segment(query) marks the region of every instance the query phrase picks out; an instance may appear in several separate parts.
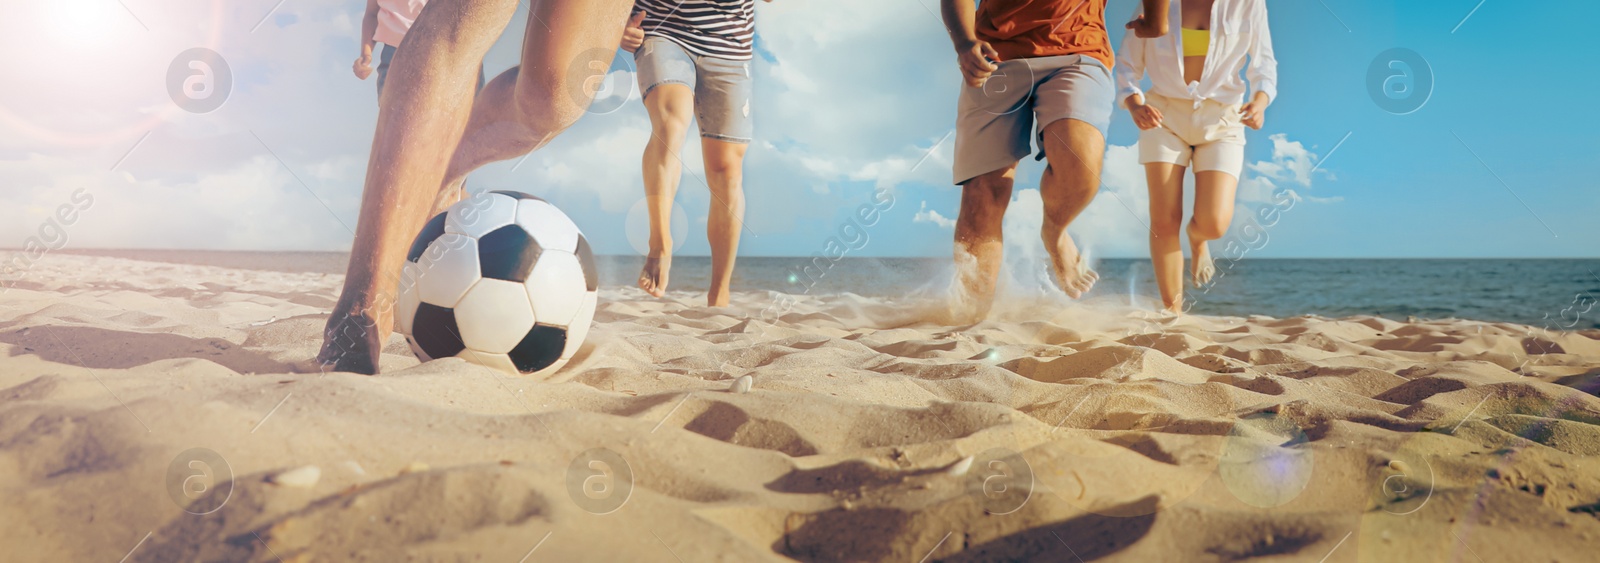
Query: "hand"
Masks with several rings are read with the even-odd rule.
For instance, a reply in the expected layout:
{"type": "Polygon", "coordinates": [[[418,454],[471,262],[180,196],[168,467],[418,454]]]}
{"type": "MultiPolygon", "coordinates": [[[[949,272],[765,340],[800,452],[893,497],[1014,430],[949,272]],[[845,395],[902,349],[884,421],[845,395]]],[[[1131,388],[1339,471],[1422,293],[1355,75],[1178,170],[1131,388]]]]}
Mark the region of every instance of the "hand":
{"type": "Polygon", "coordinates": [[[1000,54],[987,42],[978,40],[963,48],[958,48],[958,63],[966,83],[969,87],[982,87],[990,76],[997,70],[999,66],[994,62],[1000,60],[1000,54]]]}
{"type": "Polygon", "coordinates": [[[372,56],[369,48],[364,48],[361,54],[354,62],[352,69],[356,77],[360,80],[365,80],[374,72],[371,66],[372,56]]]}
{"type": "Polygon", "coordinates": [[[643,42],[645,38],[644,30],[642,28],[642,23],[645,17],[646,13],[641,10],[633,14],[630,18],[621,40],[620,48],[630,53],[636,52],[643,42]]]}
{"type": "Polygon", "coordinates": [[[1264,125],[1264,112],[1271,103],[1263,96],[1257,96],[1249,103],[1244,106],[1240,109],[1241,119],[1241,123],[1255,130],[1260,130],[1264,125]]]}
{"type": "Polygon", "coordinates": [[[1125,28],[1135,33],[1138,38],[1158,38],[1165,34],[1166,30],[1160,29],[1155,22],[1147,18],[1142,14],[1125,25],[1125,28]]]}
{"type": "Polygon", "coordinates": [[[1131,96],[1127,99],[1127,105],[1130,113],[1137,127],[1142,130],[1150,130],[1161,126],[1164,118],[1160,111],[1152,106],[1135,100],[1135,97],[1131,96]]]}

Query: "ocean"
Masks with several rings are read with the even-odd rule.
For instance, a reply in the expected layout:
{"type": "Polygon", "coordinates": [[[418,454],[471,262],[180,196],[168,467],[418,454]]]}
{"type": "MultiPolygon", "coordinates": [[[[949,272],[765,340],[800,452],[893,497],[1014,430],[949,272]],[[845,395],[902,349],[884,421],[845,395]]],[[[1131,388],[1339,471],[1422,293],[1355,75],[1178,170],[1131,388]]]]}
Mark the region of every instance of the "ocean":
{"type": "MultiPolygon", "coordinates": [[[[1208,315],[1293,317],[1303,315],[1334,317],[1373,315],[1397,320],[1454,318],[1511,322],[1558,330],[1600,329],[1600,259],[1245,259],[1235,262],[1219,261],[1220,278],[1206,292],[1190,289],[1191,313],[1208,315]]],[[[740,257],[734,283],[735,291],[768,290],[793,293],[825,294],[850,293],[875,297],[937,294],[950,284],[952,268],[948,258],[842,258],[822,277],[802,271],[812,260],[798,257],[740,257]]],[[[332,252],[243,252],[119,250],[78,250],[71,253],[252,269],[343,274],[347,254],[332,252]]],[[[1087,299],[1103,300],[1154,299],[1158,294],[1147,259],[1102,259],[1095,265],[1102,278],[1087,299]]],[[[675,258],[670,287],[674,290],[704,291],[709,280],[710,258],[685,256],[675,258]]],[[[634,285],[643,259],[636,256],[601,256],[596,258],[604,286],[634,285]]],[[[1009,267],[1014,291],[1039,291],[1043,265],[1025,263],[1009,267]]]]}

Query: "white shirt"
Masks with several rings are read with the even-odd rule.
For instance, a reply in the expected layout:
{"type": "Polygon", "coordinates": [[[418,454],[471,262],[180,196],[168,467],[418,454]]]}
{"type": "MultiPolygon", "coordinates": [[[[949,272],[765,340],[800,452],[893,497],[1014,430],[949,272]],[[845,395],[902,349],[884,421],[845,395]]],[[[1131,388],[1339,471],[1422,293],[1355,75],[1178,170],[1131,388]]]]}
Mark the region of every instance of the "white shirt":
{"type": "Polygon", "coordinates": [[[372,39],[378,42],[397,47],[401,42],[426,4],[428,0],[377,0],[378,10],[378,26],[372,39]]]}
{"type": "Polygon", "coordinates": [[[1117,102],[1120,106],[1129,95],[1144,94],[1139,85],[1148,70],[1151,80],[1150,92],[1166,97],[1199,101],[1209,99],[1228,104],[1243,104],[1248,91],[1263,91],[1270,100],[1276,98],[1277,67],[1270,36],[1265,0],[1214,0],[1210,22],[1210,44],[1201,81],[1185,84],[1183,71],[1184,61],[1181,41],[1182,1],[1174,0],[1171,4],[1171,32],[1157,38],[1143,39],[1128,31],[1118,54],[1115,75],[1118,88],[1117,102]],[[1248,90],[1245,79],[1241,79],[1241,70],[1248,81],[1248,90]]]}

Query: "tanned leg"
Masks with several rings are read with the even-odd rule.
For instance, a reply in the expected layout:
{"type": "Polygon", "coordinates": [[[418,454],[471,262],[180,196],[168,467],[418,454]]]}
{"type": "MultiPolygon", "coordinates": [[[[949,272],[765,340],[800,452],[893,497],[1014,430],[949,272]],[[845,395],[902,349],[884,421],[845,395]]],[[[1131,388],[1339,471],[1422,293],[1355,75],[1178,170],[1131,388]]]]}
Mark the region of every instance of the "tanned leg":
{"type": "Polygon", "coordinates": [[[657,86],[648,93],[644,101],[652,123],[652,135],[643,154],[643,176],[650,223],[649,253],[639,279],[639,287],[655,297],[664,297],[668,285],[674,241],[671,235],[671,220],[675,198],[682,176],[682,150],[689,125],[694,113],[694,93],[687,85],[671,83],[657,86]]]}
{"type": "Polygon", "coordinates": [[[711,191],[711,208],[709,213],[707,233],[712,253],[712,277],[707,299],[710,307],[724,307],[729,304],[732,278],[742,231],[745,203],[742,181],[742,166],[748,145],[711,139],[702,139],[702,148],[705,158],[706,179],[711,191]]]}
{"type": "Polygon", "coordinates": [[[391,331],[401,266],[412,240],[440,199],[441,186],[459,185],[459,180],[446,181],[447,173],[457,169],[461,178],[475,166],[451,166],[454,161],[483,163],[531,151],[577,119],[589,100],[567,94],[570,63],[589,48],[615,49],[632,2],[625,0],[539,0],[534,5],[523,55],[526,72],[509,72],[496,79],[497,91],[473,98],[480,63],[515,11],[517,0],[433,0],[420,15],[391,66],[384,92],[362,198],[361,212],[343,292],[329,320],[318,361],[326,370],[376,374],[379,354],[391,331]],[[510,129],[519,134],[498,139],[500,143],[484,141],[485,135],[510,129]]]}
{"type": "Polygon", "coordinates": [[[1238,179],[1230,173],[1215,171],[1205,171],[1196,173],[1196,192],[1194,214],[1187,228],[1190,241],[1192,261],[1191,279],[1197,288],[1209,283],[1215,274],[1215,268],[1207,243],[1225,236],[1233,217],[1238,179]]]}
{"type": "Polygon", "coordinates": [[[522,49],[522,64],[495,77],[479,93],[465,134],[455,150],[442,189],[459,188],[469,173],[488,163],[517,158],[543,146],[584,115],[610,67],[633,3],[627,0],[534,0],[522,49]]]}
{"type": "Polygon", "coordinates": [[[1183,305],[1183,252],[1181,236],[1183,229],[1184,204],[1183,179],[1185,168],[1170,163],[1151,163],[1145,165],[1149,195],[1149,207],[1151,224],[1150,245],[1154,273],[1160,292],[1164,308],[1173,312],[1181,312],[1183,305]]]}
{"type": "Polygon", "coordinates": [[[1015,162],[1008,167],[982,175],[967,182],[963,187],[961,207],[956,221],[954,255],[957,270],[958,290],[957,316],[976,320],[986,316],[993,304],[1000,270],[1003,262],[1003,218],[1011,198],[1016,166],[1015,162]]]}
{"type": "Polygon", "coordinates": [[[1068,232],[1069,225],[1092,201],[1098,191],[1105,145],[1103,135],[1090,124],[1073,119],[1061,119],[1047,125],[1043,132],[1043,142],[1048,164],[1040,183],[1040,194],[1043,201],[1044,217],[1041,237],[1052,258],[1057,284],[1069,297],[1078,298],[1088,291],[1098,279],[1098,274],[1090,270],[1068,232]]]}

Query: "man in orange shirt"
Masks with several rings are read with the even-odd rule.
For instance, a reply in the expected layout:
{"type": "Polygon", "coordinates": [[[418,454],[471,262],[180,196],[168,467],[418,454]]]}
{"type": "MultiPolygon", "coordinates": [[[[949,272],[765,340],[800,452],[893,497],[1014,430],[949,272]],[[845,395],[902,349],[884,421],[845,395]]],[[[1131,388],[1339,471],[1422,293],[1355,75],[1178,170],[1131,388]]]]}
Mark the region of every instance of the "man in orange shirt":
{"type": "MultiPolygon", "coordinates": [[[[984,316],[992,304],[1003,256],[1002,225],[1019,161],[1032,152],[1032,137],[1039,140],[1038,158],[1048,162],[1039,186],[1045,212],[1041,236],[1051,256],[1056,282],[1066,294],[1076,299],[1089,290],[1098,278],[1083,259],[1066,229],[1096,195],[1115,90],[1110,69],[1115,64],[1104,17],[1107,0],[983,0],[980,7],[971,0],[942,0],[943,17],[952,39],[965,82],[958,105],[954,166],[955,183],[963,187],[961,208],[955,229],[955,255],[963,301],[957,305],[964,314],[984,316]]],[[[1158,37],[1166,33],[1168,0],[1142,0],[1148,17],[1136,20],[1128,27],[1140,37],[1158,37]]]]}

